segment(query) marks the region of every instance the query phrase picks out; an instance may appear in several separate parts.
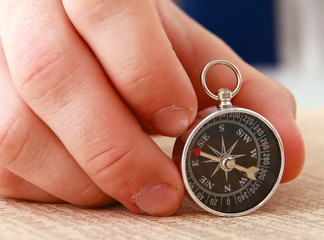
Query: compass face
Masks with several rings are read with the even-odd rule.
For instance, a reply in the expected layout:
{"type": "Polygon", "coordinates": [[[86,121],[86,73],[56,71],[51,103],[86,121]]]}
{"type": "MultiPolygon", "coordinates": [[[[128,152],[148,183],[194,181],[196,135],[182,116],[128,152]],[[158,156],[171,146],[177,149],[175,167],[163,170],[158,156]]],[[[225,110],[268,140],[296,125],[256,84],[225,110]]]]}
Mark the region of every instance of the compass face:
{"type": "Polygon", "coordinates": [[[182,172],[185,184],[188,191],[192,198],[202,207],[206,210],[215,214],[223,216],[237,216],[246,214],[258,208],[272,195],[279,183],[282,175],[284,160],[282,143],[278,134],[272,125],[265,119],[255,112],[239,108],[230,108],[213,113],[202,121],[193,131],[189,137],[184,148],[182,159],[182,172]]]}

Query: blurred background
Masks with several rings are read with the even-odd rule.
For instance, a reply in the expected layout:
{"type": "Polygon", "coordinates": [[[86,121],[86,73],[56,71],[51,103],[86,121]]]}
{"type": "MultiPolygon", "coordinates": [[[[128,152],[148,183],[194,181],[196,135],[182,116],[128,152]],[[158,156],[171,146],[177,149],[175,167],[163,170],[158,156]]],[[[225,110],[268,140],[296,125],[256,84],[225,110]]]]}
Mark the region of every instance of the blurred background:
{"type": "Polygon", "coordinates": [[[324,78],[322,72],[324,65],[324,0],[248,0],[244,1],[240,0],[223,1],[217,0],[174,0],[180,6],[192,17],[208,29],[220,37],[236,51],[243,59],[271,77],[277,80],[289,88],[295,95],[297,102],[298,108],[307,108],[324,107],[324,78]]]}

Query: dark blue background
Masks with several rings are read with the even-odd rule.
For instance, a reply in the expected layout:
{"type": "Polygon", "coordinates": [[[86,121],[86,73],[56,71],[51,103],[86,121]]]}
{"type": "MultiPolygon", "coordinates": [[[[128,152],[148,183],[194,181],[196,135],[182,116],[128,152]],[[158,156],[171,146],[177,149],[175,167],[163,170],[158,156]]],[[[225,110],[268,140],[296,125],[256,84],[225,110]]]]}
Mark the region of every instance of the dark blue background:
{"type": "Polygon", "coordinates": [[[275,63],[277,59],[276,52],[276,41],[274,21],[274,4],[272,0],[188,0],[183,0],[183,9],[191,16],[207,28],[219,36],[228,44],[246,61],[253,64],[270,64],[275,63]]]}

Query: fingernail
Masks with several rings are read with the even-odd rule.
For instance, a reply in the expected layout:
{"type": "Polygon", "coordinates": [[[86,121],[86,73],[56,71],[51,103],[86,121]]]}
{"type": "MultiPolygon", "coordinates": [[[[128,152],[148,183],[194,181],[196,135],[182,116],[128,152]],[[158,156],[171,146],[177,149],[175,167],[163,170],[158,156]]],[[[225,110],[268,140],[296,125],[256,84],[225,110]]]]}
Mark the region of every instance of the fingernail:
{"type": "Polygon", "coordinates": [[[143,190],[133,196],[133,202],[144,212],[153,216],[167,216],[173,213],[177,210],[179,206],[180,196],[180,189],[176,187],[172,186],[168,184],[155,184],[146,186],[143,190]]]}
{"type": "Polygon", "coordinates": [[[149,122],[150,122],[152,128],[159,133],[168,136],[172,137],[176,137],[181,135],[185,132],[188,127],[190,123],[190,117],[189,110],[187,109],[173,106],[161,110],[149,118],[149,122]]]}

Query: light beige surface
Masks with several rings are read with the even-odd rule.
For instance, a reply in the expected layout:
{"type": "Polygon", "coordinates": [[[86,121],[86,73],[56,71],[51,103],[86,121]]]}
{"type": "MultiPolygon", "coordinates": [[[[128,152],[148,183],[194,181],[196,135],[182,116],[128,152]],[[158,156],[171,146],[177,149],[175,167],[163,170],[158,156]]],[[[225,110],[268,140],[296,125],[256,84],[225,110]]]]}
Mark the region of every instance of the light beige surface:
{"type": "MultiPolygon", "coordinates": [[[[304,110],[299,116],[299,124],[305,139],[307,154],[307,160],[304,170],[298,179],[286,184],[280,185],[272,199],[260,209],[250,215],[236,218],[225,218],[217,217],[203,211],[187,199],[174,216],[162,218],[133,214],[122,206],[118,205],[102,209],[85,209],[66,204],[59,205],[53,204],[42,204],[6,199],[0,199],[0,240],[25,239],[69,239],[184,239],[267,239],[284,240],[309,239],[323,239],[324,233],[324,125],[324,109],[322,110],[304,110]]],[[[159,139],[160,144],[169,155],[172,148],[172,139],[159,139]]]]}

